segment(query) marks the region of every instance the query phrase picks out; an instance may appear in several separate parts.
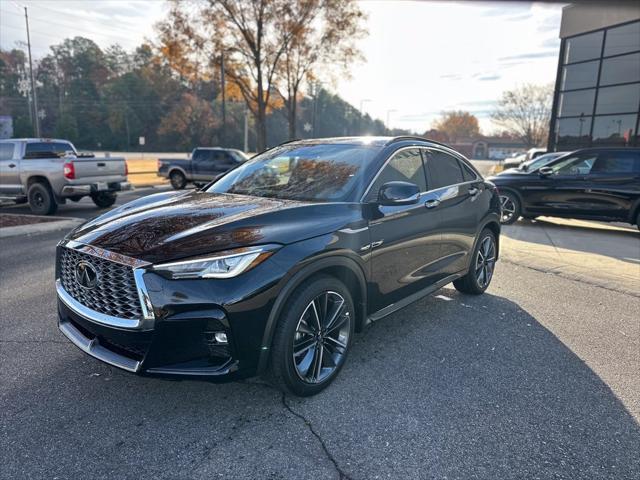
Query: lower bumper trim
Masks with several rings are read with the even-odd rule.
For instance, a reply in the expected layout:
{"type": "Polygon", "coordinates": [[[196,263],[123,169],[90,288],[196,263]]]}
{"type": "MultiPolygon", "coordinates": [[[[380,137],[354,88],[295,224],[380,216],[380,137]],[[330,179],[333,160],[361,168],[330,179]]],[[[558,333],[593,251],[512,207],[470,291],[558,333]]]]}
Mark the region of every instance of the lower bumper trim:
{"type": "Polygon", "coordinates": [[[90,339],[86,337],[71,323],[67,321],[59,324],[60,331],[75,345],[83,351],[97,359],[114,366],[131,372],[136,373],[140,370],[140,362],[123,356],[105,348],[101,345],[97,339],[90,339]]]}

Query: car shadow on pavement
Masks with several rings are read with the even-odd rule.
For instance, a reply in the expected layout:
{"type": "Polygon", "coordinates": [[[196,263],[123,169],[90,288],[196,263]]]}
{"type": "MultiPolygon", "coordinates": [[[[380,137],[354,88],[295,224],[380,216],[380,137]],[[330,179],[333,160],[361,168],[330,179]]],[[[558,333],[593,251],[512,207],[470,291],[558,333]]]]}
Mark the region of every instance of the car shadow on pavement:
{"type": "Polygon", "coordinates": [[[501,233],[511,239],[581,252],[605,256],[629,263],[636,264],[640,263],[640,234],[636,229],[608,228],[600,228],[595,225],[591,227],[586,224],[563,224],[541,219],[531,220],[521,219],[513,225],[503,226],[501,233]]]}
{"type": "Polygon", "coordinates": [[[472,298],[446,288],[372,325],[356,338],[347,364],[333,385],[316,397],[302,399],[283,395],[258,379],[221,385],[194,381],[176,382],[128,375],[85,356],[65,341],[31,348],[24,361],[33,361],[32,380],[13,390],[10,381],[4,386],[2,419],[4,463],[9,478],[39,476],[73,478],[91,473],[92,478],[313,478],[568,478],[637,478],[640,462],[637,449],[640,441],[640,426],[602,380],[589,367],[531,315],[510,300],[490,294],[472,298]],[[41,348],[53,348],[52,363],[38,364],[41,348]]]}

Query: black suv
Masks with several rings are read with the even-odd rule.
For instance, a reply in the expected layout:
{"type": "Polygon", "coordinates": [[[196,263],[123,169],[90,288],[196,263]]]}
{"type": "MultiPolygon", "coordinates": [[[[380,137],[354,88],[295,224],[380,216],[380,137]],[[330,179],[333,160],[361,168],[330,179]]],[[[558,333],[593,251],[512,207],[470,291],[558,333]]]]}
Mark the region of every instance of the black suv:
{"type": "Polygon", "coordinates": [[[498,256],[500,207],[497,191],[461,155],[441,144],[414,137],[386,138],[356,137],[291,142],[262,153],[202,189],[194,191],[161,193],[142,198],[110,211],[70,233],[58,246],[56,276],[60,329],[75,345],[98,359],[136,373],[230,379],[269,372],[273,381],[299,395],[313,395],[327,386],[343,366],[356,331],[451,282],[462,292],[479,295],[489,286],[498,256]]]}
{"type": "Polygon", "coordinates": [[[503,211],[501,220],[503,224],[512,224],[521,216],[528,218],[544,215],[570,218],[625,222],[640,226],[640,148],[590,148],[575,151],[558,158],[542,167],[531,170],[509,170],[488,179],[498,187],[503,211]]]}

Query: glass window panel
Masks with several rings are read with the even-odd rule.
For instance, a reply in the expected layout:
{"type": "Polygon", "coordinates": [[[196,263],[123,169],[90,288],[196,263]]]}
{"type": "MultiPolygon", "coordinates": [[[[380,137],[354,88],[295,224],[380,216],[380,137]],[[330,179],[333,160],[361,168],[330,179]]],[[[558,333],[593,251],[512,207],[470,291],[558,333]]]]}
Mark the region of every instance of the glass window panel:
{"type": "Polygon", "coordinates": [[[419,149],[405,149],[395,154],[380,173],[369,191],[369,201],[374,201],[378,196],[379,190],[385,183],[393,181],[400,181],[412,183],[418,186],[421,192],[427,191],[426,176],[421,155],[419,149]]]}
{"type": "Polygon", "coordinates": [[[605,56],[613,55],[640,50],[640,22],[636,22],[634,23],[610,29],[607,32],[604,52],[605,56]]]}
{"type": "Polygon", "coordinates": [[[588,62],[566,66],[563,68],[563,72],[561,90],[569,90],[583,88],[595,87],[597,82],[597,77],[599,65],[599,61],[594,61],[592,62],[588,62]]]}
{"type": "Polygon", "coordinates": [[[640,83],[637,84],[625,85],[603,88],[599,89],[596,110],[596,114],[619,113],[634,112],[638,110],[638,106],[640,103],[640,83]]]}
{"type": "Polygon", "coordinates": [[[428,187],[431,189],[436,189],[464,182],[462,171],[459,163],[456,158],[446,153],[433,150],[435,151],[428,151],[428,155],[427,168],[430,174],[433,184],[428,187]]]}
{"type": "Polygon", "coordinates": [[[593,129],[593,143],[598,145],[617,146],[626,146],[632,144],[636,125],[637,115],[618,115],[595,117],[593,129]]]}
{"type": "Polygon", "coordinates": [[[595,97],[595,89],[570,92],[563,92],[560,96],[559,116],[563,117],[568,116],[574,116],[587,115],[592,114],[595,97]]]}
{"type": "Polygon", "coordinates": [[[582,147],[589,146],[590,140],[591,116],[587,117],[575,118],[558,119],[556,125],[556,146],[557,150],[570,150],[582,147]]]}
{"type": "Polygon", "coordinates": [[[640,53],[626,55],[602,60],[602,67],[600,85],[604,85],[640,81],[640,53]]]}
{"type": "Polygon", "coordinates": [[[590,173],[602,174],[631,173],[640,173],[640,154],[638,151],[628,150],[611,150],[609,151],[605,151],[599,155],[597,160],[590,173]]]}
{"type": "Polygon", "coordinates": [[[601,56],[602,49],[603,31],[601,31],[572,38],[566,40],[565,49],[565,59],[564,63],[569,63],[597,58],[601,56]]]}

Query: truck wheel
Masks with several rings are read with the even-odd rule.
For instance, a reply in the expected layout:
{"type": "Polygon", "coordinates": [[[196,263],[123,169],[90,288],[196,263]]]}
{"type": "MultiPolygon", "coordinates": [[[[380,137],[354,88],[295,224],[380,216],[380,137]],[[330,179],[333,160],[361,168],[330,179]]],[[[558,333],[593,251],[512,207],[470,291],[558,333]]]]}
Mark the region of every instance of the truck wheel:
{"type": "Polygon", "coordinates": [[[51,190],[49,186],[43,183],[36,182],[29,186],[27,195],[30,208],[33,213],[41,215],[50,215],[55,213],[58,206],[51,190]]]}
{"type": "Polygon", "coordinates": [[[170,177],[170,182],[173,188],[177,190],[181,190],[181,189],[185,188],[187,182],[186,179],[185,175],[181,172],[176,170],[176,171],[171,172],[170,177]]]}
{"type": "Polygon", "coordinates": [[[92,194],[91,197],[95,205],[101,208],[106,208],[110,207],[115,203],[116,199],[116,194],[109,192],[97,192],[99,193],[92,194]]]}

